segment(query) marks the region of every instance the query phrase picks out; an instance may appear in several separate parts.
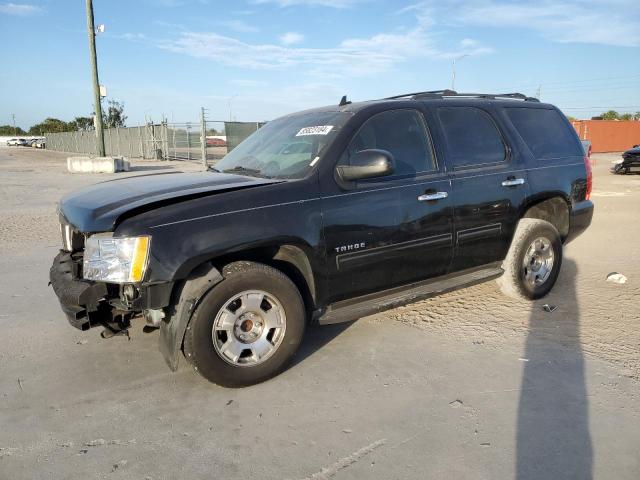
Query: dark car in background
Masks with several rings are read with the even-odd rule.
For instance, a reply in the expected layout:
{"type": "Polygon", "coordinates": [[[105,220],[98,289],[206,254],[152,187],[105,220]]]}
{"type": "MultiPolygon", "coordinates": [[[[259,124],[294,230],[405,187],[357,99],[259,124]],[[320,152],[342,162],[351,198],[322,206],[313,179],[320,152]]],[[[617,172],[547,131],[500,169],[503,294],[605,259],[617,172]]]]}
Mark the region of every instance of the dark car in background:
{"type": "Polygon", "coordinates": [[[615,174],[627,174],[635,172],[640,172],[640,145],[635,145],[634,147],[626,151],[622,155],[622,159],[616,162],[611,169],[611,172],[615,174]]]}
{"type": "Polygon", "coordinates": [[[461,94],[447,90],[409,94],[352,104],[343,97],[339,104],[296,113],[266,123],[207,172],[153,174],[100,183],[67,195],[58,205],[63,244],[51,267],[50,282],[71,325],[82,330],[102,325],[105,337],[127,331],[134,316],[143,316],[148,326],[160,327],[160,350],[174,371],[181,353],[207,380],[232,387],[258,383],[280,372],[299,347],[307,323],[330,324],[352,320],[427,297],[498,277],[504,291],[531,300],[547,295],[557,280],[565,244],[587,229],[593,215],[591,166],[574,128],[557,108],[521,94],[461,94]]]}

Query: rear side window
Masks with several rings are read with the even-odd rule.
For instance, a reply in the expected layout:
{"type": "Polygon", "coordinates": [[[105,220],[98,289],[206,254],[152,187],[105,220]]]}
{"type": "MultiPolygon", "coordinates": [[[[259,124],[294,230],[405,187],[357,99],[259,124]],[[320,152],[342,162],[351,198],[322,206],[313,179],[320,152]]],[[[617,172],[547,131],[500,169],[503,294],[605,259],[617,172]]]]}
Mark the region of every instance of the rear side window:
{"type": "Polygon", "coordinates": [[[454,167],[460,167],[479,166],[485,164],[494,164],[504,161],[506,157],[506,151],[501,135],[489,114],[480,109],[472,107],[439,107],[438,112],[439,119],[443,129],[449,155],[454,167]]]}
{"type": "Polygon", "coordinates": [[[549,159],[582,155],[580,147],[576,141],[573,129],[556,110],[535,108],[505,108],[507,115],[518,132],[533,154],[538,159],[549,159]]]}
{"type": "Polygon", "coordinates": [[[349,164],[351,156],[360,151],[368,149],[380,149],[388,151],[393,155],[396,164],[395,175],[414,175],[418,173],[434,170],[436,166],[431,144],[422,115],[417,111],[409,109],[388,111],[377,114],[366,121],[355,135],[341,158],[340,164],[349,164]]]}

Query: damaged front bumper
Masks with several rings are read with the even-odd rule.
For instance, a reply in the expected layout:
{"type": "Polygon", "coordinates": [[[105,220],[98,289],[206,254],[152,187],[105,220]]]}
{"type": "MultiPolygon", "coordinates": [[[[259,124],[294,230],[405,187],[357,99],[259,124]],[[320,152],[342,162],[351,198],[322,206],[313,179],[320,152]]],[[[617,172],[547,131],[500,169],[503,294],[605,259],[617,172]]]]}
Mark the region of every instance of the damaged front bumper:
{"type": "Polygon", "coordinates": [[[103,326],[113,333],[128,328],[130,318],[142,312],[148,325],[158,326],[164,315],[163,308],[169,305],[173,284],[169,282],[149,285],[136,285],[128,284],[122,285],[82,280],[82,252],[71,253],[62,249],[55,258],[50,271],[50,282],[59,300],[62,309],[71,325],[83,331],[95,326],[103,326]]]}
{"type": "Polygon", "coordinates": [[[79,270],[81,262],[74,258],[72,254],[61,250],[56,257],[50,270],[50,282],[59,300],[62,309],[71,325],[81,330],[88,330],[91,326],[99,324],[105,315],[105,306],[100,303],[108,294],[107,284],[86,281],[79,279],[79,270]]]}

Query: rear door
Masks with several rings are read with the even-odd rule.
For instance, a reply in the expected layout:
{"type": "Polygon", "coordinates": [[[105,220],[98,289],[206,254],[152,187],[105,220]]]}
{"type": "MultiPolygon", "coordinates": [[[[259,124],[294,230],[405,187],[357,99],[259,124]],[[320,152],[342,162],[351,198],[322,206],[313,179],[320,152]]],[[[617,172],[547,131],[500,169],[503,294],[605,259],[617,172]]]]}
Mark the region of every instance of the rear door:
{"type": "Polygon", "coordinates": [[[527,197],[527,174],[524,160],[517,149],[511,149],[505,131],[498,126],[492,114],[491,105],[484,106],[439,106],[436,110],[444,145],[446,158],[451,177],[454,207],[454,237],[455,245],[452,272],[484,265],[504,259],[508,250],[512,236],[518,221],[520,209],[527,197]]]}
{"type": "Polygon", "coordinates": [[[381,290],[446,273],[452,257],[452,209],[450,183],[442,167],[436,160],[429,132],[422,112],[416,108],[402,108],[378,113],[368,118],[354,134],[338,163],[348,165],[350,157],[357,152],[366,149],[381,149],[389,151],[394,157],[396,164],[394,175],[344,184],[337,181],[333,184],[324,185],[322,203],[325,239],[327,248],[330,302],[381,290]]]}

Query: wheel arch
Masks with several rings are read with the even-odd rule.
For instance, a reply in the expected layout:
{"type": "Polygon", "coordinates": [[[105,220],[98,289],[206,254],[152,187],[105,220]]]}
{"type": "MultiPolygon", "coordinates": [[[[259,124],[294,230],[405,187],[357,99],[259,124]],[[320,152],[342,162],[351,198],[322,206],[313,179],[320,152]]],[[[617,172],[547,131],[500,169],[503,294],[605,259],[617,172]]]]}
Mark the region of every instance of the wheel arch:
{"type": "Polygon", "coordinates": [[[552,193],[543,197],[538,197],[533,199],[524,206],[520,218],[533,218],[547,221],[553,225],[558,231],[563,241],[568,236],[570,224],[570,204],[565,195],[559,192],[557,193],[552,193]]]}
{"type": "Polygon", "coordinates": [[[317,295],[317,283],[307,247],[291,243],[271,244],[236,251],[204,260],[191,270],[182,281],[176,282],[171,297],[171,304],[167,308],[167,319],[161,324],[160,341],[160,350],[171,369],[175,371],[178,365],[178,354],[182,347],[184,336],[194,310],[201,298],[212,288],[224,279],[223,272],[224,266],[235,261],[251,261],[271,266],[283,272],[297,287],[303,299],[309,320],[312,312],[316,307],[317,295]]]}

